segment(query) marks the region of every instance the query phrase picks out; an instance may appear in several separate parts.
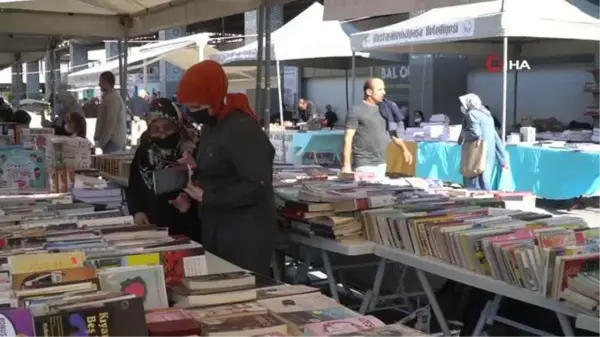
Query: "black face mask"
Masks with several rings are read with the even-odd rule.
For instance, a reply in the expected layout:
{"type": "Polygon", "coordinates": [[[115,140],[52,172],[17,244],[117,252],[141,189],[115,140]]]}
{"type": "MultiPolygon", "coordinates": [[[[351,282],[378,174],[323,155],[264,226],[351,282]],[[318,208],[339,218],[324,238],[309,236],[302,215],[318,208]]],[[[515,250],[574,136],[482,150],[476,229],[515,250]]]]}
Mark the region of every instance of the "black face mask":
{"type": "Polygon", "coordinates": [[[196,111],[194,112],[190,112],[189,116],[195,123],[200,124],[214,125],[216,122],[216,117],[210,115],[209,113],[209,109],[204,109],[202,110],[196,111]]]}
{"type": "Polygon", "coordinates": [[[175,148],[177,145],[179,139],[177,134],[175,133],[163,138],[152,138],[152,142],[158,147],[164,149],[168,149],[175,148]]]}

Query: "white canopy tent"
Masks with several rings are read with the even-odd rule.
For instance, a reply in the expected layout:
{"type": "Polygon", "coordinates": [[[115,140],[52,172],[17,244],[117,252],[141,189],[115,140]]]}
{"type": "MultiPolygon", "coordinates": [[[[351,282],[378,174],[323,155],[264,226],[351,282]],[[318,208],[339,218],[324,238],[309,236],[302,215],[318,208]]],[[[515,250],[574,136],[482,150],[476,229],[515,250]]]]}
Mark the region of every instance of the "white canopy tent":
{"type": "Polygon", "coordinates": [[[32,62],[41,59],[49,49],[52,41],[51,37],[39,36],[17,36],[10,34],[0,34],[0,69],[3,69],[17,62],[32,62]]]}
{"type": "MultiPolygon", "coordinates": [[[[323,21],[324,7],[320,3],[316,2],[308,8],[277,30],[271,34],[271,60],[283,62],[287,65],[300,66],[308,66],[316,68],[325,68],[350,69],[352,52],[350,41],[350,34],[358,32],[357,28],[350,24],[337,21],[323,21]]],[[[231,65],[252,64],[258,60],[258,40],[239,48],[214,54],[210,57],[219,63],[231,65]]],[[[362,52],[356,54],[358,66],[373,62],[367,59],[374,59],[399,62],[403,58],[392,54],[362,52]]]]}
{"type": "Polygon", "coordinates": [[[433,9],[421,15],[399,23],[385,27],[353,34],[351,38],[353,50],[357,52],[375,50],[388,52],[425,54],[430,53],[449,53],[489,55],[503,53],[503,79],[502,135],[505,140],[506,124],[507,78],[508,54],[517,55],[521,59],[555,55],[597,53],[600,39],[600,20],[585,13],[566,1],[562,0],[498,0],[486,2],[433,9]]]}
{"type": "MultiPolygon", "coordinates": [[[[134,64],[142,62],[150,61],[150,63],[155,62],[164,54],[177,50],[190,47],[197,50],[205,47],[209,39],[208,34],[197,34],[146,45],[132,51],[127,60],[127,66],[128,70],[134,70],[142,66],[135,67],[134,64]]],[[[98,76],[105,71],[118,71],[119,67],[119,60],[116,59],[97,66],[72,73],[68,75],[68,81],[70,85],[77,86],[85,86],[96,85],[98,82],[98,76]]],[[[199,53],[196,51],[196,63],[199,58],[199,53]]]]}
{"type": "MultiPolygon", "coordinates": [[[[276,66],[280,120],[283,124],[283,97],[281,85],[280,62],[284,62],[285,65],[320,68],[350,69],[354,66],[366,66],[378,61],[387,62],[401,62],[404,58],[400,55],[377,53],[357,53],[356,58],[352,58],[352,51],[350,43],[350,33],[359,32],[357,28],[350,24],[337,21],[323,21],[324,7],[320,3],[316,2],[286,24],[271,34],[271,49],[270,57],[259,57],[259,45],[258,40],[236,49],[221,52],[210,55],[212,59],[224,65],[238,65],[256,64],[259,58],[274,60],[276,66]]],[[[348,93],[346,93],[347,107],[349,104],[348,93]]]]}
{"type": "MultiPolygon", "coordinates": [[[[179,38],[145,45],[133,51],[128,59],[127,70],[131,71],[143,68],[145,73],[147,66],[156,62],[162,59],[171,63],[183,69],[185,69],[217,52],[216,48],[207,44],[209,40],[209,34],[202,33],[179,38]]],[[[99,76],[103,71],[118,71],[118,60],[114,60],[103,64],[73,73],[68,76],[69,84],[76,87],[93,87],[97,85],[99,76]]],[[[256,76],[256,67],[225,67],[224,69],[230,82],[254,80],[256,76]]]]}
{"type": "MultiPolygon", "coordinates": [[[[0,32],[8,34],[19,34],[78,37],[120,38],[126,35],[131,36],[137,36],[152,33],[166,28],[182,26],[194,23],[223,17],[256,9],[261,4],[261,0],[137,0],[133,1],[115,0],[22,0],[24,1],[6,2],[1,3],[0,20],[0,32]]],[[[289,0],[265,0],[266,5],[285,3],[289,0]]]]}

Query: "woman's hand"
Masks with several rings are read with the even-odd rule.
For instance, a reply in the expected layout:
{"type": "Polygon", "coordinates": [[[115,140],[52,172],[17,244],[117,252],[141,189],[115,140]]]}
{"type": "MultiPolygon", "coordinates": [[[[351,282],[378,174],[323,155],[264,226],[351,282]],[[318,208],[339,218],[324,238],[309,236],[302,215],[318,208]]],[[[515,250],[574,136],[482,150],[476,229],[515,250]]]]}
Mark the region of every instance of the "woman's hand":
{"type": "Polygon", "coordinates": [[[203,201],[203,189],[191,183],[188,183],[187,187],[183,189],[189,196],[190,197],[200,203],[203,201]]]}
{"type": "Polygon", "coordinates": [[[182,156],[177,162],[181,164],[185,164],[190,166],[190,168],[194,168],[196,167],[196,163],[194,158],[188,152],[184,152],[182,155],[182,156]]]}
{"type": "Polygon", "coordinates": [[[170,200],[168,203],[172,205],[182,213],[184,213],[188,211],[191,207],[191,200],[188,194],[182,193],[180,193],[178,197],[174,200],[170,200]]]}
{"type": "Polygon", "coordinates": [[[149,225],[150,223],[148,216],[143,212],[139,212],[134,215],[134,223],[138,225],[149,225]]]}

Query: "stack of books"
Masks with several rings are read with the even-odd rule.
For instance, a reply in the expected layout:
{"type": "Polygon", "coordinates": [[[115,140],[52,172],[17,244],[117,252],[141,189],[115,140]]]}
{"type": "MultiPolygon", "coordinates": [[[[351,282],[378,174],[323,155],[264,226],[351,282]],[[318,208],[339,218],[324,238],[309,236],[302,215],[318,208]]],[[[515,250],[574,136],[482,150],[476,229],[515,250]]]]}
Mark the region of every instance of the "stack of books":
{"type": "Polygon", "coordinates": [[[387,326],[373,316],[360,316],[320,293],[318,289],[302,285],[292,286],[268,280],[243,270],[221,274],[208,275],[205,252],[201,245],[185,237],[171,235],[164,229],[135,225],[131,216],[124,216],[117,210],[94,211],[93,205],[82,203],[69,203],[65,195],[25,196],[18,195],[2,198],[3,206],[0,217],[0,321],[7,335],[47,336],[88,335],[116,336],[247,335],[328,335],[364,333],[371,335],[386,335],[392,332],[413,335],[423,335],[418,331],[401,325],[387,326]]]}
{"type": "Polygon", "coordinates": [[[291,285],[281,284],[265,287],[258,287],[252,274],[241,271],[228,273],[186,278],[182,282],[185,289],[169,287],[169,295],[176,305],[172,308],[147,312],[146,318],[151,336],[180,335],[201,334],[207,336],[279,336],[294,335],[298,336],[363,335],[383,336],[391,334],[397,335],[422,336],[422,332],[399,324],[387,326],[374,316],[363,316],[344,307],[332,299],[321,294],[318,289],[302,285],[291,285]]]}
{"type": "MultiPolygon", "coordinates": [[[[591,268],[591,271],[586,271],[587,266],[591,264],[597,264],[598,257],[595,262],[589,259],[577,257],[579,258],[569,261],[567,267],[573,264],[583,264],[583,267],[576,268],[580,270],[574,275],[569,275],[566,281],[567,285],[559,294],[559,298],[564,301],[570,306],[581,312],[591,316],[599,317],[600,281],[600,276],[597,268],[591,268]]],[[[564,264],[559,268],[563,268],[566,262],[560,261],[564,264]]]]}
{"type": "MultiPolygon", "coordinates": [[[[416,178],[389,179],[382,183],[370,183],[336,179],[325,181],[302,181],[275,188],[281,216],[290,221],[289,226],[293,232],[309,236],[319,236],[340,241],[353,241],[369,237],[366,232],[369,228],[365,226],[365,220],[361,215],[361,211],[399,205],[418,205],[431,202],[437,202],[443,205],[454,203],[467,206],[502,208],[508,206],[524,209],[531,208],[536,199],[527,193],[513,193],[470,191],[436,181],[416,178]]],[[[549,217],[546,215],[533,214],[539,217],[549,217]]]]}
{"type": "Polygon", "coordinates": [[[110,217],[112,210],[98,213],[98,219],[94,213],[67,214],[63,217],[48,218],[35,220],[19,219],[14,215],[0,216],[0,235],[2,246],[0,253],[1,268],[0,299],[2,306],[0,317],[7,318],[6,324],[13,333],[7,335],[50,336],[81,335],[147,336],[148,332],[145,320],[145,311],[168,307],[166,284],[181,282],[182,277],[206,274],[206,262],[202,246],[184,237],[170,237],[166,231],[146,226],[136,226],[128,216],[110,217]]]}
{"type": "Polygon", "coordinates": [[[92,156],[92,160],[91,167],[95,168],[102,174],[112,178],[112,177],[124,179],[129,179],[129,167],[133,158],[134,154],[133,152],[123,152],[121,153],[115,153],[103,155],[98,155],[92,156]]]}
{"type": "MultiPolygon", "coordinates": [[[[559,300],[567,287],[569,278],[578,276],[579,271],[598,273],[600,233],[599,228],[589,228],[583,219],[569,216],[551,217],[528,212],[487,208],[457,200],[432,200],[428,198],[419,202],[401,203],[397,205],[361,212],[367,238],[379,244],[407,251],[418,255],[435,257],[458,267],[540,293],[559,300]]],[[[597,309],[597,300],[595,305],[583,306],[597,309]]]]}

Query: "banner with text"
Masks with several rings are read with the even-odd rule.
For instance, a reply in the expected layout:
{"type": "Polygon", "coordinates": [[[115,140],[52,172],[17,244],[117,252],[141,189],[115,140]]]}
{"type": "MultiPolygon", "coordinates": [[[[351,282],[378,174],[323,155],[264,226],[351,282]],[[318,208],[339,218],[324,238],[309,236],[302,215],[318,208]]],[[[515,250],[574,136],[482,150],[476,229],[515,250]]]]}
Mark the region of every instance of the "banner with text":
{"type": "Polygon", "coordinates": [[[352,44],[360,50],[365,50],[390,47],[414,44],[426,42],[433,43],[433,42],[473,37],[474,31],[474,20],[459,21],[461,22],[429,25],[418,27],[403,27],[402,24],[376,30],[372,32],[359,33],[352,36],[352,44]]]}

